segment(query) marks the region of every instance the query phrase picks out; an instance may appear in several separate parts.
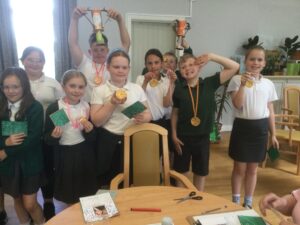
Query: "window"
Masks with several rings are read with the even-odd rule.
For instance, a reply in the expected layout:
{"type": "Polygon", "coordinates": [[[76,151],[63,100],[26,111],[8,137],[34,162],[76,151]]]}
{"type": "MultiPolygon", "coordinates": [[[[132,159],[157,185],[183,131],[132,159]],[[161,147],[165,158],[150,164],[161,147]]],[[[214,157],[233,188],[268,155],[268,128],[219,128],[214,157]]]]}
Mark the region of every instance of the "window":
{"type": "Polygon", "coordinates": [[[29,46],[35,46],[41,48],[45,54],[46,62],[44,67],[44,71],[47,76],[55,78],[54,50],[54,40],[53,17],[53,4],[52,0],[28,0],[24,1],[16,0],[10,0],[12,11],[12,16],[14,29],[16,38],[17,48],[19,58],[20,58],[24,49],[29,46]]]}

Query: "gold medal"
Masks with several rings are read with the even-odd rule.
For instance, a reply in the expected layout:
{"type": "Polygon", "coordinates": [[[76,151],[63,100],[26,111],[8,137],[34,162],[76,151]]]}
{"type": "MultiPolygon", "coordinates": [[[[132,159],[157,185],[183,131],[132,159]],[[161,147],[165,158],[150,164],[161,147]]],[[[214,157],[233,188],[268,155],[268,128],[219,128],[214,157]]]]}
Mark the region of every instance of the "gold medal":
{"type": "Polygon", "coordinates": [[[102,81],[102,78],[101,77],[96,75],[94,79],[94,81],[96,85],[100,85],[102,81]]]}
{"type": "Polygon", "coordinates": [[[195,116],[191,118],[191,124],[194,126],[199,126],[201,122],[200,118],[199,118],[196,116],[195,116]]]}
{"type": "Polygon", "coordinates": [[[246,87],[251,88],[253,85],[253,80],[247,80],[245,84],[246,87]]]}
{"type": "Polygon", "coordinates": [[[156,79],[151,79],[149,82],[150,86],[152,87],[156,87],[158,84],[158,80],[156,79]]]}
{"type": "Polygon", "coordinates": [[[116,96],[118,100],[122,100],[126,98],[127,96],[127,94],[125,90],[123,89],[118,89],[116,92],[116,96]]]}
{"type": "Polygon", "coordinates": [[[88,122],[87,118],[83,116],[82,116],[79,121],[83,126],[86,122],[88,122]]]}

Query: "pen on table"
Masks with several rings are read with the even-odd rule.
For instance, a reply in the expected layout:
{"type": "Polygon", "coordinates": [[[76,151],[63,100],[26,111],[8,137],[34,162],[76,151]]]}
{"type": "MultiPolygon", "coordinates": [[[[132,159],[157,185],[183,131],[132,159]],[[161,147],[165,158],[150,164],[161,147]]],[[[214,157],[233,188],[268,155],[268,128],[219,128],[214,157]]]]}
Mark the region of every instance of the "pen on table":
{"type": "Polygon", "coordinates": [[[217,211],[222,209],[223,208],[219,207],[217,208],[216,208],[209,210],[203,212],[202,214],[205,214],[217,211]]]}
{"type": "Polygon", "coordinates": [[[129,210],[133,211],[148,212],[161,212],[161,209],[159,208],[132,208],[129,210]]]}

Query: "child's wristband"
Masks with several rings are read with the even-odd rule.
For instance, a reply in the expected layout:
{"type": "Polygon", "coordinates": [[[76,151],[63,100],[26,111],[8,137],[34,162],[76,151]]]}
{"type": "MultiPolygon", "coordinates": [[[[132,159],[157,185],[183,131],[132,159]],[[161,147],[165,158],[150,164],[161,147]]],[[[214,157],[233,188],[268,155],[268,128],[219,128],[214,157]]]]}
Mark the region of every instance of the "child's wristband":
{"type": "Polygon", "coordinates": [[[297,190],[294,190],[291,192],[292,196],[297,200],[295,201],[300,201],[300,189],[295,189],[297,190]]]}

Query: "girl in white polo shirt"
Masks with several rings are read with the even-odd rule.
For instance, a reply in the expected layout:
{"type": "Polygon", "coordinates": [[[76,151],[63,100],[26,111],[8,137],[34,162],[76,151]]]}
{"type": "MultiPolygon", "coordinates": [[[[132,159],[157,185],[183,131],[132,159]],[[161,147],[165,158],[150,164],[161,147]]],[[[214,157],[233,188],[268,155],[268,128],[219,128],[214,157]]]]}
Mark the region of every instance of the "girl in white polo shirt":
{"type": "Polygon", "coordinates": [[[72,204],[78,202],[80,197],[95,194],[97,189],[94,144],[96,136],[92,123],[88,121],[89,117],[89,104],[82,99],[87,83],[85,76],[81,72],[74,70],[69,70],[64,73],[62,80],[62,85],[65,92],[66,96],[51,104],[46,110],[45,133],[45,139],[48,144],[54,145],[54,159],[55,174],[54,197],[59,200],[68,204],[72,204]],[[53,122],[50,118],[51,114],[61,109],[65,112],[69,120],[64,126],[55,126],[53,122]]]}
{"type": "Polygon", "coordinates": [[[244,206],[252,208],[252,201],[257,179],[257,171],[258,163],[264,160],[266,154],[266,150],[269,130],[271,134],[273,146],[278,148],[278,142],[275,135],[275,128],[273,104],[272,102],[278,99],[274,85],[271,81],[263,77],[261,73],[266,64],[265,57],[265,52],[262,47],[257,46],[247,51],[245,58],[246,73],[242,75],[238,75],[232,78],[227,89],[231,94],[235,118],[231,135],[229,149],[229,155],[234,161],[234,165],[232,173],[232,194],[233,202],[240,203],[240,192],[242,184],[245,180],[245,189],[244,206]]]}
{"type": "Polygon", "coordinates": [[[94,88],[91,100],[91,119],[95,126],[98,127],[98,132],[96,153],[97,157],[97,170],[100,177],[101,185],[108,185],[113,177],[117,174],[122,171],[123,155],[123,133],[126,128],[136,123],[142,123],[149,122],[152,118],[150,113],[147,109],[141,113],[137,114],[133,119],[130,119],[123,114],[122,111],[129,106],[138,101],[142,102],[147,108],[147,99],[143,89],[138,85],[127,81],[130,65],[130,60],[128,55],[124,50],[116,49],[109,56],[107,60],[107,69],[110,73],[111,77],[104,85],[94,88]],[[125,92],[127,97],[119,98],[121,97],[117,94],[121,92],[125,92]]]}

